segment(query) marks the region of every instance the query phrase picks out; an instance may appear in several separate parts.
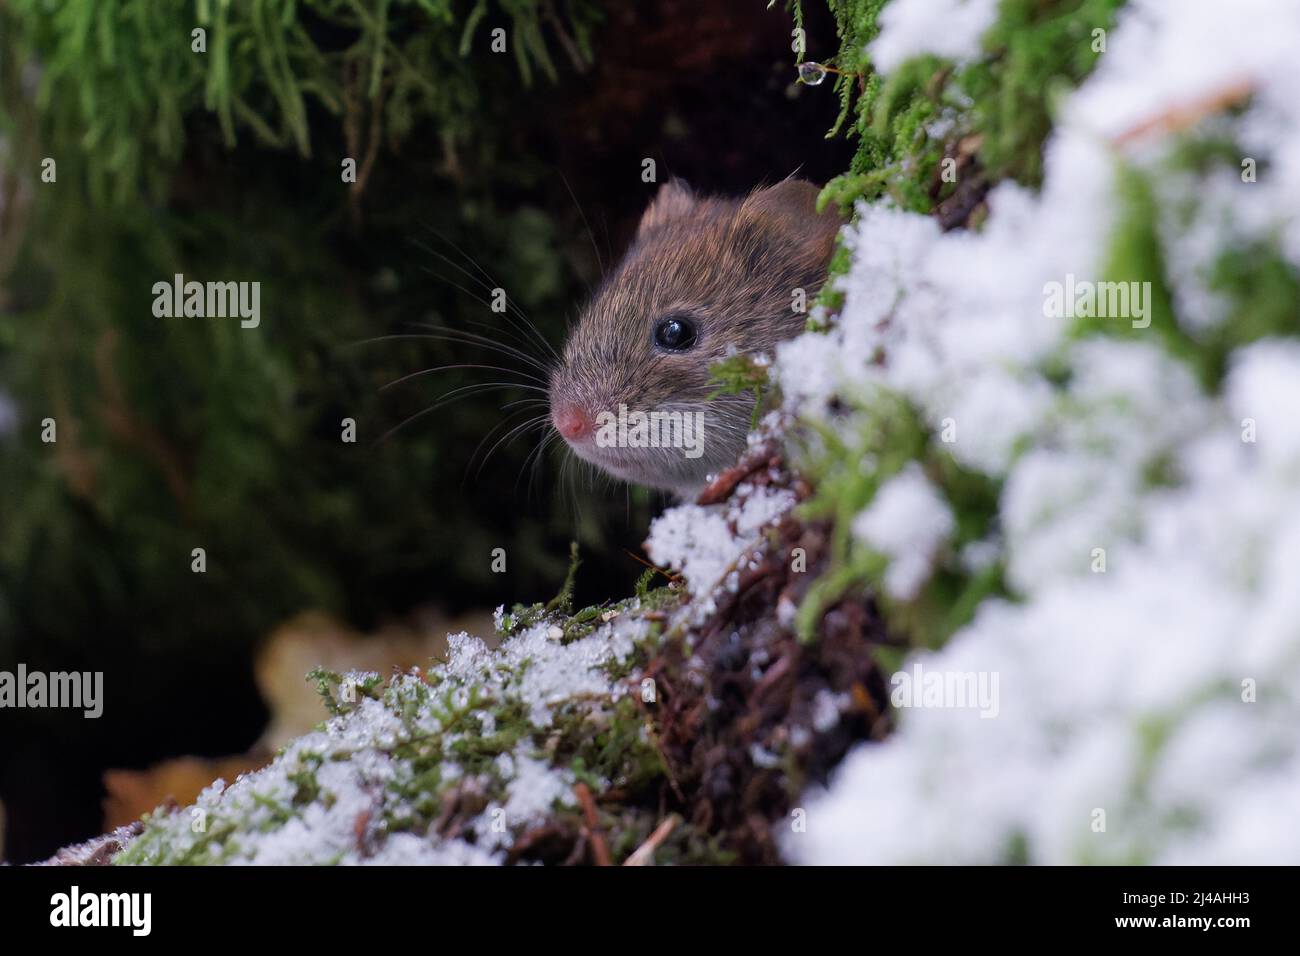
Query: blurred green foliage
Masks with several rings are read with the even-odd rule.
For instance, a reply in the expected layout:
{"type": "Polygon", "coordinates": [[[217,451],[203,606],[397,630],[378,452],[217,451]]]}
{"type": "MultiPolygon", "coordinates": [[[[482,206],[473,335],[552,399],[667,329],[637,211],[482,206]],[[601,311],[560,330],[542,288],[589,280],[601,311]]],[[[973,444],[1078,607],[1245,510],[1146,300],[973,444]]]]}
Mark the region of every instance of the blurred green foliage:
{"type": "Polygon", "coordinates": [[[516,155],[517,91],[537,74],[561,77],[539,27],[545,17],[575,72],[590,57],[589,36],[600,11],[584,0],[557,8],[545,0],[457,3],[446,0],[196,0],[52,4],[17,0],[0,9],[0,147],[4,152],[0,388],[17,409],[13,429],[0,436],[0,655],[48,656],[99,645],[110,655],[180,643],[223,660],[304,606],[336,611],[361,624],[432,598],[488,603],[548,590],[561,578],[573,519],[562,508],[527,508],[520,464],[531,445],[519,441],[476,478],[465,470],[475,446],[502,421],[501,402],[535,393],[508,391],[416,421],[383,442],[379,437],[453,387],[516,376],[455,369],[382,390],[387,383],[425,367],[496,362],[464,343],[420,338],[416,322],[468,329],[473,321],[501,327],[457,246],[482,263],[554,342],[579,291],[564,225],[524,200],[555,174],[516,155]],[[249,331],[230,319],[156,319],[150,288],[177,273],[191,280],[261,281],[262,325],[249,331]],[[509,579],[489,573],[489,551],[510,545],[509,579]],[[489,30],[504,28],[513,57],[491,54],[489,30]],[[358,183],[341,182],[342,158],[356,158],[358,183]],[[56,419],[58,443],[42,444],[40,422],[56,419]],[[191,551],[206,549],[207,573],[191,572],[191,551]],[[340,441],[345,417],[357,421],[356,444],[340,441]],[[45,157],[57,161],[57,181],[39,179],[45,157]],[[192,29],[205,28],[206,52],[194,52],[192,29]]]}
{"type": "MultiPolygon", "coordinates": [[[[82,169],[91,197],[127,203],[164,196],[186,143],[185,122],[200,111],[218,123],[223,144],[233,150],[241,137],[251,136],[259,145],[312,155],[311,106],[329,112],[354,147],[363,113],[376,113],[373,131],[392,145],[404,140],[420,123],[435,121],[445,150],[472,139],[481,125],[478,110],[493,72],[481,70],[484,60],[469,57],[476,41],[484,47],[489,2],[455,3],[450,0],[175,0],[50,4],[40,0],[12,0],[8,26],[19,35],[8,53],[20,70],[26,62],[40,62],[36,104],[49,144],[75,145],[89,160],[82,169]]],[[[567,48],[579,63],[590,59],[590,30],[598,20],[593,4],[570,4],[565,25],[544,0],[509,0],[496,12],[509,18],[508,42],[524,85],[537,69],[557,81],[557,70],[541,33],[542,14],[548,13],[563,32],[567,48]]]]}
{"type": "MultiPolygon", "coordinates": [[[[908,211],[937,216],[962,187],[970,196],[950,225],[979,227],[978,204],[989,187],[1008,178],[1033,188],[1042,182],[1042,147],[1053,126],[1052,112],[1060,92],[1074,89],[1096,63],[1092,30],[1109,28],[1124,0],[1002,0],[997,19],[982,39],[983,55],[958,64],[929,54],[913,57],[885,76],[874,71],[867,45],[879,35],[878,19],[888,0],[827,0],[837,25],[840,48],[826,63],[834,68],[841,111],[828,136],[847,135],[857,146],[849,170],[828,183],[820,199],[850,213],[858,202],[886,200],[908,211]],[[940,175],[944,158],[960,164],[961,174],[946,183],[940,175]]],[[[996,518],[999,486],[993,479],[964,470],[940,446],[933,448],[925,427],[911,408],[883,398],[876,407],[857,409],[861,443],[851,448],[830,433],[816,435],[821,447],[803,460],[817,493],[804,507],[805,517],[832,521],[832,566],[813,587],[797,619],[801,636],[810,636],[824,609],[855,588],[881,594],[882,558],[851,546],[849,524],[884,482],[911,460],[919,460],[928,475],[946,490],[958,522],[957,542],[965,545],[986,535],[996,518]],[[858,465],[868,454],[878,463],[872,470],[858,465]]],[[[1005,593],[999,563],[976,575],[937,573],[920,599],[902,607],[880,598],[897,633],[923,646],[937,647],[968,620],[979,602],[989,594],[1005,593]]],[[[821,292],[820,301],[833,313],[842,305],[841,295],[830,281],[821,292]]],[[[852,262],[847,249],[841,247],[831,262],[831,276],[846,274],[852,262]]],[[[797,24],[803,20],[803,0],[789,0],[797,24]]]]}
{"type": "MultiPolygon", "coordinates": [[[[827,0],[838,26],[840,50],[828,63],[836,69],[842,111],[830,135],[847,134],[858,146],[849,171],[829,183],[820,198],[850,211],[856,203],[883,200],[911,212],[937,216],[944,227],[980,228],[983,195],[997,183],[1010,180],[1032,189],[1042,184],[1044,147],[1061,95],[1077,87],[1093,68],[1123,0],[1001,0],[996,20],[982,37],[980,54],[959,63],[928,55],[913,57],[885,76],[874,72],[867,47],[876,36],[884,0],[827,0]],[[945,157],[962,165],[957,181],[944,183],[939,173],[945,157]],[[943,210],[964,188],[969,199],[948,222],[943,210]]],[[[878,554],[851,546],[847,527],[885,481],[911,461],[919,463],[929,479],[943,490],[957,522],[955,549],[980,540],[996,528],[1000,480],[961,468],[911,408],[888,395],[852,410],[860,443],[846,443],[829,432],[819,434],[803,463],[817,492],[803,509],[805,517],[832,521],[832,567],[813,587],[797,618],[802,633],[809,636],[823,609],[854,588],[876,593],[890,626],[919,646],[938,647],[969,620],[980,602],[989,595],[1009,596],[999,561],[971,573],[940,569],[913,602],[889,602],[879,585],[885,562],[878,554]],[[860,467],[865,456],[876,463],[870,470],[860,467]]],[[[1237,176],[1244,152],[1220,124],[1208,123],[1177,134],[1170,169],[1152,173],[1127,162],[1117,149],[1117,214],[1102,272],[1105,280],[1144,282],[1151,286],[1151,332],[1171,354],[1186,362],[1210,393],[1220,388],[1233,349],[1264,337],[1295,334],[1300,278],[1275,244],[1234,245],[1230,235],[1209,270],[1207,286],[1225,302],[1230,318],[1195,332],[1177,319],[1169,275],[1166,230],[1190,225],[1203,199],[1193,187],[1178,195],[1179,174],[1237,176]]],[[[1080,318],[1075,334],[1118,336],[1146,334],[1122,323],[1080,318]]],[[[832,276],[848,272],[851,256],[841,247],[831,264],[832,276]]],[[[820,298],[832,314],[843,304],[830,282],[820,298]]],[[[801,0],[791,0],[796,22],[802,18],[801,0]]],[[[1154,482],[1169,480],[1159,469],[1149,477],[1154,482]]]]}
{"type": "MultiPolygon", "coordinates": [[[[822,198],[849,210],[854,202],[887,195],[903,208],[926,214],[951,194],[953,185],[940,181],[940,160],[966,137],[979,136],[969,144],[977,163],[990,180],[1014,179],[1030,186],[1041,182],[1041,146],[1052,126],[1052,112],[1060,91],[1072,89],[1089,73],[1098,57],[1090,41],[1093,29],[1110,27],[1123,0],[1001,0],[998,19],[984,37],[984,57],[957,67],[933,55],[913,58],[886,76],[874,72],[867,46],[879,34],[878,17],[887,0],[827,0],[837,24],[840,47],[830,62],[838,71],[835,88],[841,103],[841,114],[830,135],[846,133],[859,144],[850,169],[827,185],[822,198]],[[959,110],[950,107],[955,98],[968,105],[959,110]]],[[[802,0],[789,2],[797,21],[802,20],[802,0]]]]}

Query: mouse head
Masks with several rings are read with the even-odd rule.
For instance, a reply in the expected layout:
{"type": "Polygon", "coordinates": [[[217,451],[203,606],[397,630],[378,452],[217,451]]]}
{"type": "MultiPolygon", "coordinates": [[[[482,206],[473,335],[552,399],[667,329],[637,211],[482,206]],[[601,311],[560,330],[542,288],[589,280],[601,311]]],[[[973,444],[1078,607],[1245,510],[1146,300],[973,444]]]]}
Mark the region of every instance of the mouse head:
{"type": "Polygon", "coordinates": [[[752,412],[752,396],[709,396],[718,385],[710,379],[710,366],[736,353],[771,352],[774,345],[803,331],[807,315],[795,308],[803,295],[810,300],[822,283],[840,221],[833,212],[816,213],[817,188],[808,182],[790,179],[740,199],[700,197],[675,178],[663,186],[643,216],[629,251],[605,280],[570,332],[560,363],[550,377],[551,422],[577,455],[620,479],[688,495],[699,489],[711,474],[733,464],[744,444],[752,412]]]}

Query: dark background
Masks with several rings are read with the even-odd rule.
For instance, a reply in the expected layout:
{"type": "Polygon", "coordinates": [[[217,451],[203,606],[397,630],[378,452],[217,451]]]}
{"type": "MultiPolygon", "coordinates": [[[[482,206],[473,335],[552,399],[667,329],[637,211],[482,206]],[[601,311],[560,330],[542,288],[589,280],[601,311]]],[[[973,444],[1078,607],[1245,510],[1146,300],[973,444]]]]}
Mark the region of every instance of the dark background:
{"type": "MultiPolygon", "coordinates": [[[[382,392],[385,382],[426,367],[497,360],[468,345],[421,339],[372,340],[417,332],[423,320],[465,329],[500,318],[452,284],[471,285],[440,253],[466,266],[453,242],[496,277],[556,347],[602,267],[619,254],[656,186],[640,182],[643,157],[701,190],[737,194],[794,172],[820,183],[848,167],[849,145],[825,138],[839,106],[829,87],[795,86],[789,14],[752,0],[610,4],[592,38],[593,63],[583,72],[557,57],[559,81],[523,84],[511,62],[482,61],[477,125],[453,156],[439,147],[442,131],[430,122],[383,146],[359,201],[338,189],[338,156],[349,154],[337,117],[313,111],[311,158],[242,141],[229,151],[209,114],[186,116],[184,152],[155,198],[103,214],[67,189],[55,200],[38,193],[27,221],[9,225],[21,242],[0,285],[0,392],[16,407],[16,425],[0,439],[0,669],[105,671],[105,715],[94,722],[64,711],[0,711],[0,787],[8,862],[32,861],[101,830],[102,771],[111,767],[143,767],[168,756],[240,754],[259,736],[267,716],[252,681],[251,654],[274,626],[301,609],[322,608],[363,631],[434,604],[447,612],[548,599],[564,578],[569,539],[582,542],[579,604],[625,596],[643,569],[633,558],[662,499],[602,483],[562,486],[557,455],[546,457],[534,481],[521,471],[538,435],[504,444],[481,467],[473,452],[519,392],[476,395],[375,440],[451,389],[494,377],[474,370],[424,376],[382,392]],[[172,263],[190,278],[262,280],[262,327],[251,333],[153,318],[151,285],[171,276],[172,263]],[[510,574],[489,573],[489,552],[500,545],[510,555],[510,574]],[[40,443],[40,419],[59,419],[59,448],[40,443]],[[356,417],[360,438],[354,446],[338,441],[341,418],[356,417]],[[208,574],[189,573],[191,546],[208,551],[208,574]]],[[[827,56],[837,45],[831,23],[809,15],[808,56],[827,56]]],[[[60,182],[73,179],[78,158],[60,159],[60,182]]]]}

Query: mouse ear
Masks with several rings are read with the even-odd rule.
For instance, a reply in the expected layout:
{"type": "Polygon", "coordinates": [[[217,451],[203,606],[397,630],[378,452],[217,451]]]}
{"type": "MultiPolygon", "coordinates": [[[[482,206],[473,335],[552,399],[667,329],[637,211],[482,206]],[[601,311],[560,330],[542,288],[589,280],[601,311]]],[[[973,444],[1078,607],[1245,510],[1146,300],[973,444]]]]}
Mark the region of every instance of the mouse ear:
{"type": "Polygon", "coordinates": [[[817,212],[816,201],[821,191],[819,187],[805,180],[789,178],[770,187],[756,190],[745,199],[741,211],[742,216],[776,223],[783,229],[793,233],[802,241],[829,255],[834,240],[843,221],[831,208],[817,212]]]}
{"type": "Polygon", "coordinates": [[[662,186],[643,215],[637,233],[640,237],[650,230],[687,213],[696,204],[696,198],[689,186],[684,180],[674,177],[662,186]]]}

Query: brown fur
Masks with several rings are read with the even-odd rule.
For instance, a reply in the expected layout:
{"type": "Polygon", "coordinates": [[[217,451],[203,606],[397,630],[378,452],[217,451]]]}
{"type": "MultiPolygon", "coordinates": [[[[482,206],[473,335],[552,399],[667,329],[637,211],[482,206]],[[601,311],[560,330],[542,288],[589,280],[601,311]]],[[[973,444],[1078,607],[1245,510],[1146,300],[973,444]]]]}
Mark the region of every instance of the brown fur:
{"type": "Polygon", "coordinates": [[[816,213],[817,187],[803,180],[789,179],[740,199],[698,197],[678,179],[664,185],[644,215],[631,248],[605,280],[569,335],[560,365],[550,377],[551,401],[575,403],[593,416],[606,410],[617,413],[620,403],[637,410],[705,411],[704,455],[690,460],[679,449],[574,447],[578,454],[619,478],[688,496],[702,486],[709,475],[733,463],[743,446],[752,413],[752,397],[730,396],[706,401],[717,385],[709,380],[709,367],[734,352],[772,352],[774,345],[803,331],[807,316],[792,310],[792,292],[802,287],[810,301],[823,282],[840,221],[833,212],[816,213]],[[696,320],[699,341],[684,353],[663,352],[653,344],[653,329],[662,316],[685,312],[696,320]]]}

